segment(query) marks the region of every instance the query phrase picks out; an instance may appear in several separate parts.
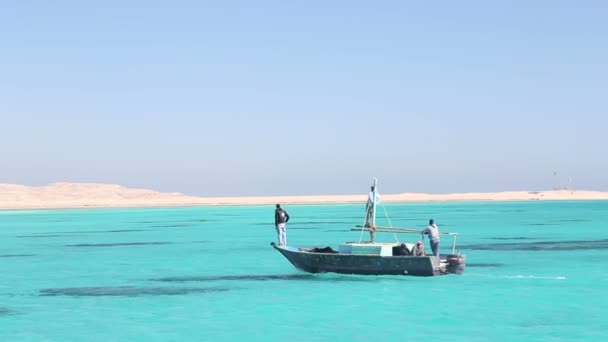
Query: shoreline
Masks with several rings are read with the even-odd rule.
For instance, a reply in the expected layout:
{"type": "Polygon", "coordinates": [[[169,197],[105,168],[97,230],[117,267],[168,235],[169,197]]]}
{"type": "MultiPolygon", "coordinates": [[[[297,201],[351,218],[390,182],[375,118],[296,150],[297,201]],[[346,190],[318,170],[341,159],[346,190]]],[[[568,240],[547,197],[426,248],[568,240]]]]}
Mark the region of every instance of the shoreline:
{"type": "MultiPolygon", "coordinates": [[[[111,184],[75,183],[56,183],[45,186],[37,187],[9,184],[0,184],[0,211],[15,210],[78,209],[115,208],[154,208],[165,207],[232,206],[272,205],[279,203],[286,205],[303,205],[364,204],[367,198],[367,194],[351,195],[285,196],[206,197],[187,196],[180,193],[165,193],[144,189],[133,189],[111,184]]],[[[567,201],[608,200],[608,192],[580,190],[549,190],[547,191],[513,191],[474,193],[436,194],[414,193],[388,194],[381,194],[382,201],[386,203],[427,203],[450,202],[498,202],[521,201],[567,201]]]]}
{"type": "MultiPolygon", "coordinates": [[[[205,204],[193,203],[189,204],[114,204],[57,206],[38,206],[8,207],[0,206],[0,212],[19,211],[42,211],[65,210],[109,209],[149,209],[172,208],[209,207],[235,207],[258,206],[271,206],[274,208],[275,203],[236,204],[234,203],[223,203],[205,204]]],[[[384,201],[383,203],[403,204],[424,203],[490,203],[519,202],[548,202],[601,201],[608,201],[608,199],[555,199],[537,200],[513,199],[511,200],[445,200],[409,201],[384,201]]],[[[281,206],[305,206],[309,205],[314,206],[339,205],[360,204],[364,205],[364,202],[319,202],[293,203],[283,202],[281,206]]]]}

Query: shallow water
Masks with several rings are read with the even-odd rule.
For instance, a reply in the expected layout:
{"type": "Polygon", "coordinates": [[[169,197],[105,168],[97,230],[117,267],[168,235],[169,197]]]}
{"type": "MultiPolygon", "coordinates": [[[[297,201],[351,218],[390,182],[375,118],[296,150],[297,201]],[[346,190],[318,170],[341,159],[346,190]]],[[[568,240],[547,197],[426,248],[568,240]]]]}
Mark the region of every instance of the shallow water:
{"type": "MultiPolygon", "coordinates": [[[[606,340],[608,336],[608,223],[608,201],[555,202],[522,202],[385,204],[393,226],[422,228],[430,217],[436,220],[442,231],[458,231],[458,248],[467,255],[468,265],[464,275],[426,278],[398,276],[311,275],[297,270],[268,244],[276,239],[273,223],[273,206],[14,211],[0,211],[0,341],[162,341],[275,340],[288,338],[297,341],[353,340],[364,341],[382,337],[405,339],[432,337],[442,341],[606,340]]],[[[339,242],[359,240],[360,234],[349,229],[363,221],[363,205],[301,206],[285,206],[292,217],[288,226],[289,245],[337,247],[339,242]]],[[[394,240],[393,234],[383,232],[377,239],[394,240]]],[[[442,238],[442,252],[450,248],[449,238],[442,238]]],[[[396,239],[417,240],[417,235],[398,235],[396,239]]],[[[386,218],[378,218],[378,224],[388,225],[386,218]]]]}

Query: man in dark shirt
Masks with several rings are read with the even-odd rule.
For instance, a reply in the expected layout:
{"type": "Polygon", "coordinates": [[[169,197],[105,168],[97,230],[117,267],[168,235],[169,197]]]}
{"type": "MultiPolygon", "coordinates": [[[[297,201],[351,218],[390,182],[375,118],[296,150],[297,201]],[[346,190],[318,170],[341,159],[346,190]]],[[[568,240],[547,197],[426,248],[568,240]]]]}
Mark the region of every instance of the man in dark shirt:
{"type": "Polygon", "coordinates": [[[286,237],[286,224],[289,220],[289,216],[287,212],[280,207],[280,204],[276,204],[275,217],[275,225],[277,233],[280,246],[287,246],[286,237]]]}

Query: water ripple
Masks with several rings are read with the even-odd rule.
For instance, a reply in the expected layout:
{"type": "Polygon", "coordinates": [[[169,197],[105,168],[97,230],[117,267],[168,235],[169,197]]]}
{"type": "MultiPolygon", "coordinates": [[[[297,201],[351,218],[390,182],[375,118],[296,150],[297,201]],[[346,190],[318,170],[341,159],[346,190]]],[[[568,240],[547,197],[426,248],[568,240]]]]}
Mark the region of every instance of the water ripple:
{"type": "Polygon", "coordinates": [[[467,263],[466,266],[469,267],[500,267],[505,266],[505,264],[499,263],[467,263]]]}
{"type": "Polygon", "coordinates": [[[36,256],[36,254],[0,254],[0,258],[4,258],[21,257],[25,257],[36,256]]]}
{"type": "Polygon", "coordinates": [[[364,281],[370,280],[372,278],[346,277],[338,276],[326,277],[310,274],[295,274],[293,275],[239,275],[217,276],[192,276],[170,277],[165,277],[153,279],[148,279],[153,281],[168,282],[198,282],[221,281],[265,281],[288,280],[288,281],[295,280],[318,281],[341,282],[364,281]]]}
{"type": "Polygon", "coordinates": [[[544,241],[524,243],[507,243],[485,244],[480,244],[460,245],[460,248],[464,249],[479,250],[493,250],[495,251],[508,250],[539,251],[553,251],[576,250],[587,250],[608,249],[608,239],[600,239],[598,240],[579,240],[557,241],[544,241]]]}
{"type": "Polygon", "coordinates": [[[180,295],[195,293],[207,293],[228,291],[228,289],[219,287],[213,288],[196,288],[174,287],[144,287],[122,286],[118,286],[114,287],[90,287],[68,288],[59,288],[41,289],[39,295],[42,296],[70,296],[74,297],[117,296],[126,296],[130,297],[141,296],[180,295]]]}
{"type": "MultiPolygon", "coordinates": [[[[43,234],[39,235],[19,235],[15,237],[18,238],[39,238],[58,237],[67,237],[66,235],[54,234],[41,235],[43,234]]],[[[69,237],[78,236],[85,236],[83,235],[79,235],[73,234],[75,235],[69,235],[69,237]]]]}
{"type": "Polygon", "coordinates": [[[129,246],[152,245],[162,245],[173,244],[170,242],[128,242],[124,243],[90,243],[76,244],[64,245],[67,247],[106,247],[125,246],[129,246]]]}
{"type": "Polygon", "coordinates": [[[190,227],[194,225],[190,224],[167,224],[165,225],[152,225],[149,227],[162,228],[175,228],[186,227],[190,227]]]}
{"type": "Polygon", "coordinates": [[[5,307],[0,307],[0,316],[7,315],[16,314],[16,311],[10,309],[5,307]]]}
{"type": "Polygon", "coordinates": [[[532,226],[558,226],[561,224],[557,223],[528,223],[525,225],[532,226]]]}
{"type": "Polygon", "coordinates": [[[155,231],[157,230],[145,229],[115,229],[111,230],[90,230],[72,231],[68,231],[50,232],[46,234],[37,234],[18,236],[19,237],[42,237],[59,236],[63,236],[55,234],[69,234],[64,236],[77,236],[71,234],[81,234],[104,233],[111,233],[134,232],[142,232],[155,231]]]}

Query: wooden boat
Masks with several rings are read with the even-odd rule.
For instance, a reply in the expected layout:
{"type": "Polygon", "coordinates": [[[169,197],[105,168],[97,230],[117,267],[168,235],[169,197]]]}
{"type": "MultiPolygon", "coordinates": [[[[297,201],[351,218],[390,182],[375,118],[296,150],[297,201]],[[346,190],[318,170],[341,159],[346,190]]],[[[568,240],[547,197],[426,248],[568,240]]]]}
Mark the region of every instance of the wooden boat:
{"type": "MultiPolygon", "coordinates": [[[[337,251],[332,248],[281,246],[274,243],[270,244],[297,268],[304,271],[312,273],[332,272],[346,274],[375,275],[397,275],[432,276],[450,274],[463,274],[466,263],[466,256],[456,252],[456,241],[457,233],[441,233],[441,235],[448,235],[452,236],[451,252],[447,254],[434,255],[403,255],[406,247],[408,254],[414,249],[415,243],[367,242],[348,242],[340,244],[337,251]]],[[[375,223],[376,201],[374,200],[372,212],[371,224],[361,226],[353,230],[412,234],[421,234],[421,231],[416,229],[385,227],[377,227],[375,223]]],[[[376,199],[377,181],[375,178],[373,195],[376,199]]]]}

